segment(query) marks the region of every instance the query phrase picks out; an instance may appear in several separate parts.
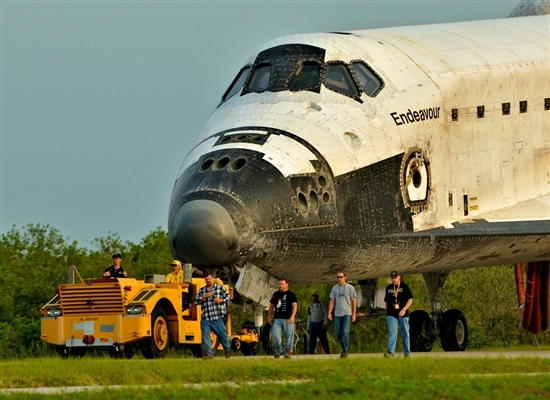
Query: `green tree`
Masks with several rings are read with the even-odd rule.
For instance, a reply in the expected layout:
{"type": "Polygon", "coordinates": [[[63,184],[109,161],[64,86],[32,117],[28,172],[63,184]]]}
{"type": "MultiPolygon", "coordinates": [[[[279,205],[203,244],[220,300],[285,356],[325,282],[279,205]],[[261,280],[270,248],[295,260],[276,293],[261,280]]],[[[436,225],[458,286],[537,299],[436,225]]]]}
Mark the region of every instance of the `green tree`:
{"type": "Polygon", "coordinates": [[[67,244],[57,230],[48,225],[30,224],[21,232],[13,228],[1,237],[0,244],[0,283],[4,291],[0,305],[0,352],[2,356],[21,354],[25,354],[34,349],[40,342],[40,322],[39,311],[41,306],[55,295],[55,289],[59,283],[66,280],[68,275],[68,267],[75,262],[86,257],[86,251],[78,248],[77,241],[67,244]]]}

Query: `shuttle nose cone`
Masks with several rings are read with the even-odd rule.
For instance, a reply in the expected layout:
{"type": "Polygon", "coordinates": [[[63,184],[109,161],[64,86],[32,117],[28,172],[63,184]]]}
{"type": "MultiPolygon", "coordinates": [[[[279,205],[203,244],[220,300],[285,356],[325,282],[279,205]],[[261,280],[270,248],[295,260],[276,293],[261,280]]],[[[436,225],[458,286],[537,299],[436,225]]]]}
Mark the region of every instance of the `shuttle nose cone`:
{"type": "Polygon", "coordinates": [[[181,206],[172,219],[169,230],[171,244],[180,260],[199,266],[215,267],[229,265],[239,260],[236,251],[238,242],[236,229],[227,210],[216,202],[208,200],[193,200],[181,206]]]}

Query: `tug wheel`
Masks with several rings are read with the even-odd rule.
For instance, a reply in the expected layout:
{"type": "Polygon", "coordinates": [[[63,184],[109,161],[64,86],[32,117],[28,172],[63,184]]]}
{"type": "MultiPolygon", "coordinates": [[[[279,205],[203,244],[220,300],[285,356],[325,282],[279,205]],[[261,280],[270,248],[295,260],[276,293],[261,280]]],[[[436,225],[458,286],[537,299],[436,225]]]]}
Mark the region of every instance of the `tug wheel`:
{"type": "Polygon", "coordinates": [[[150,359],[163,357],[166,355],[169,345],[169,328],[165,311],[160,308],[156,308],[152,314],[151,336],[145,339],[142,345],[142,353],[144,357],[150,359]]]}

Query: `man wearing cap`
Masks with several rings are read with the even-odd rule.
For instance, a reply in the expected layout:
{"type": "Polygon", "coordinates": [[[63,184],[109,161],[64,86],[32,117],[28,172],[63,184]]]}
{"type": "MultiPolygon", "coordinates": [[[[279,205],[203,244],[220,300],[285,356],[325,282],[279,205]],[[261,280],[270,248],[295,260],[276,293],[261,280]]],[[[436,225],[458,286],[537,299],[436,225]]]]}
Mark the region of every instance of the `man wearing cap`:
{"type": "Polygon", "coordinates": [[[309,347],[308,345],[309,354],[314,354],[317,343],[317,338],[319,338],[325,354],[330,354],[330,350],[327,338],[327,334],[328,316],[327,311],[323,303],[319,301],[319,295],[316,293],[312,293],[312,302],[308,309],[308,319],[307,323],[309,334],[309,347]]]}
{"type": "Polygon", "coordinates": [[[122,268],[121,263],[122,259],[120,253],[117,252],[113,254],[112,253],[113,265],[104,270],[103,277],[106,278],[126,278],[127,276],[127,272],[122,268]]]}
{"type": "Polygon", "coordinates": [[[341,358],[348,357],[351,323],[356,322],[357,298],[355,288],[346,281],[346,275],[343,271],[339,271],[336,276],[338,280],[338,284],[334,285],[331,290],[328,311],[328,319],[332,321],[333,317],[332,313],[334,310],[334,317],[335,333],[340,342],[342,349],[341,358]]]}
{"type": "Polygon", "coordinates": [[[182,269],[182,263],[178,260],[174,260],[170,265],[173,271],[165,276],[165,283],[177,283],[184,284],[184,275],[182,269]]]}
{"type": "Polygon", "coordinates": [[[404,355],[406,358],[410,357],[409,313],[409,309],[413,301],[413,295],[408,285],[401,281],[401,278],[398,272],[394,270],[390,275],[392,283],[387,286],[384,300],[387,312],[387,316],[388,330],[389,334],[387,351],[383,356],[387,358],[394,358],[397,338],[397,332],[398,326],[401,333],[403,346],[404,355]]]}
{"type": "Polygon", "coordinates": [[[188,309],[192,299],[188,289],[190,284],[184,281],[184,274],[182,270],[182,265],[181,261],[177,260],[173,260],[170,265],[173,270],[173,272],[166,275],[164,283],[179,283],[182,287],[182,311],[188,309]]]}

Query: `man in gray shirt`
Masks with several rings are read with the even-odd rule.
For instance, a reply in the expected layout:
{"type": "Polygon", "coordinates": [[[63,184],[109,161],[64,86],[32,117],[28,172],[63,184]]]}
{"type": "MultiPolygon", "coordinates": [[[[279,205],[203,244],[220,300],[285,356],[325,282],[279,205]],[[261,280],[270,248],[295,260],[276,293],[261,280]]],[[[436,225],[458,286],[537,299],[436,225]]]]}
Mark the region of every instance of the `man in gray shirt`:
{"type": "Polygon", "coordinates": [[[342,348],[341,358],[347,357],[349,348],[349,340],[351,325],[356,319],[356,293],[354,287],[346,282],[346,274],[341,271],[337,273],[338,284],[333,287],[331,291],[328,312],[328,319],[332,321],[333,319],[332,311],[334,310],[335,333],[341,344],[342,348]]]}
{"type": "Polygon", "coordinates": [[[309,354],[314,354],[317,343],[317,338],[319,338],[324,351],[326,354],[330,354],[330,350],[327,338],[327,333],[326,329],[328,324],[327,311],[324,304],[319,301],[319,295],[315,292],[312,296],[312,302],[308,309],[308,320],[307,324],[309,333],[309,344],[308,348],[309,354]]]}

